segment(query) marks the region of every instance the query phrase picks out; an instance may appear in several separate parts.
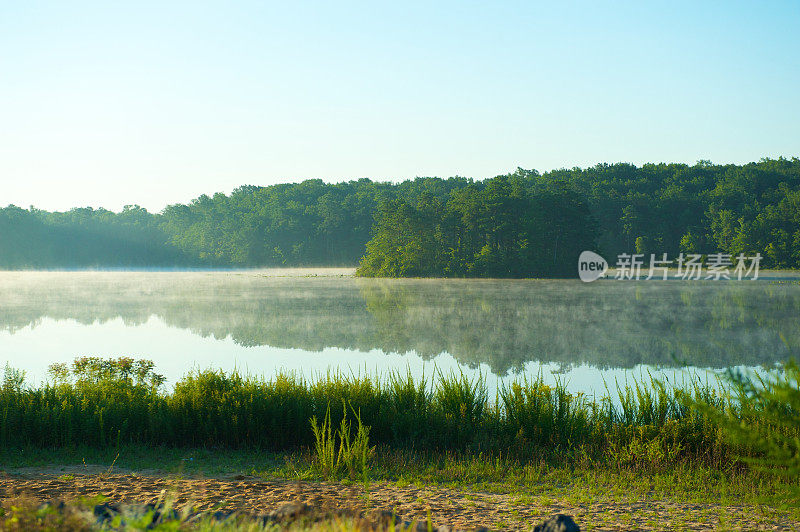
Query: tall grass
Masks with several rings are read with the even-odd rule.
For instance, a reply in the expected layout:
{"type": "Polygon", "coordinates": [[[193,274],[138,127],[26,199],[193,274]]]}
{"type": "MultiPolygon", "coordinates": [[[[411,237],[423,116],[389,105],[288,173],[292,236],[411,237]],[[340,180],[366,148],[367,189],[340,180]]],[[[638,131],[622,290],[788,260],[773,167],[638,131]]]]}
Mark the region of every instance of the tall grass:
{"type": "Polygon", "coordinates": [[[540,377],[532,381],[525,378],[521,381],[515,381],[501,388],[500,395],[504,409],[506,423],[513,429],[517,429],[516,439],[518,444],[529,444],[535,447],[560,448],[568,447],[574,444],[579,446],[595,439],[592,422],[602,422],[596,411],[595,404],[588,402],[583,395],[572,395],[567,392],[561,381],[557,381],[555,386],[547,386],[540,377]]]}
{"type": "Polygon", "coordinates": [[[69,366],[55,366],[49,382],[34,388],[26,386],[22,374],[7,368],[0,396],[0,443],[4,446],[69,447],[86,445],[99,448],[133,444],[179,446],[247,447],[274,450],[313,448],[316,440],[309,425],[310,419],[323,420],[317,429],[336,427],[350,435],[346,409],[357,415],[358,424],[370,427],[369,442],[398,449],[500,453],[523,460],[582,455],[610,458],[623,465],[644,466],[684,459],[724,464],[740,453],[721,431],[718,418],[693,404],[711,404],[746,423],[769,423],[754,409],[739,411],[733,390],[696,382],[684,388],[650,380],[617,386],[617,402],[607,397],[596,401],[579,394],[570,394],[562,382],[548,386],[541,377],[510,382],[501,387],[496,401],[489,401],[484,380],[451,373],[416,380],[409,374],[392,373],[382,377],[331,372],[309,381],[289,372],[265,378],[208,370],[190,372],[168,392],[151,364],[128,359],[106,360],[84,357],[69,366]],[[335,405],[348,405],[342,412],[335,405]]]}
{"type": "Polygon", "coordinates": [[[360,413],[353,411],[356,419],[355,432],[347,416],[347,405],[343,403],[343,416],[338,431],[333,431],[329,406],[321,423],[318,422],[316,417],[312,417],[310,421],[315,440],[315,464],[324,477],[332,479],[339,479],[345,473],[352,479],[360,478],[367,481],[369,463],[375,452],[375,448],[369,446],[369,428],[362,423],[360,413]],[[338,451],[335,449],[338,441],[338,451]]]}

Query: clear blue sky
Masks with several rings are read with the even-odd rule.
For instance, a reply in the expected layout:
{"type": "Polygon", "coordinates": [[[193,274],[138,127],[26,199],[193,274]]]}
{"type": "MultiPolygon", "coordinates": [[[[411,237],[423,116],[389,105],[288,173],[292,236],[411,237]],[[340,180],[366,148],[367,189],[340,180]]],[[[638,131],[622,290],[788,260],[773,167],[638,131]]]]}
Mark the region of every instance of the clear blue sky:
{"type": "Polygon", "coordinates": [[[800,2],[420,2],[213,2],[191,1],[81,2],[0,2],[0,203],[55,209],[92,205],[116,209],[129,202],[154,210],[207,193],[228,192],[240,184],[268,184],[320,177],[330,182],[365,177],[388,180],[431,175],[485,178],[521,167],[545,170],[610,162],[747,162],[765,157],[800,156],[800,2]]]}

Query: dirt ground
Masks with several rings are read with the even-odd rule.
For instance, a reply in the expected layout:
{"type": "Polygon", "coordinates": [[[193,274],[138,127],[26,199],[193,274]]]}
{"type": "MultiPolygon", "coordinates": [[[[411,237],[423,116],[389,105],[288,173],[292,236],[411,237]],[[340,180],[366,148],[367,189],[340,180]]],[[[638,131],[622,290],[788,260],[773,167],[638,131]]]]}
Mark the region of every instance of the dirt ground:
{"type": "Polygon", "coordinates": [[[213,478],[169,478],[148,472],[107,474],[91,467],[53,470],[42,468],[26,468],[0,474],[0,499],[25,495],[44,500],[58,499],[68,501],[83,496],[104,495],[113,503],[151,503],[166,495],[173,498],[178,506],[190,504],[199,510],[218,509],[264,514],[284,502],[301,501],[312,505],[342,508],[394,510],[402,519],[410,521],[424,519],[429,515],[437,526],[445,525],[456,529],[471,530],[481,526],[492,529],[528,530],[554,513],[570,514],[583,530],[702,530],[715,529],[756,530],[800,530],[800,522],[788,521],[769,508],[748,506],[721,506],[677,503],[666,500],[644,500],[636,502],[601,502],[569,503],[545,497],[522,497],[518,495],[458,490],[445,487],[400,486],[384,483],[371,483],[366,491],[363,486],[324,482],[304,482],[281,480],[265,480],[254,477],[237,476],[213,478]]]}

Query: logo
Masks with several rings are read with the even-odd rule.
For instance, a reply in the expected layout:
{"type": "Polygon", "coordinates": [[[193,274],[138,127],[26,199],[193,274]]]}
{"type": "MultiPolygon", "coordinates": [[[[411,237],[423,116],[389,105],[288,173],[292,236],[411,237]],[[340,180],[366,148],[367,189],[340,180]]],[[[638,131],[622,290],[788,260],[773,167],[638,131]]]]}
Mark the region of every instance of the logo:
{"type": "MultiPolygon", "coordinates": [[[[645,254],[633,254],[623,253],[618,256],[612,278],[618,280],[647,280],[656,279],[667,280],[671,279],[690,280],[756,280],[759,276],[759,268],[762,257],[759,252],[751,257],[740,254],[735,257],[730,254],[712,253],[706,255],[680,253],[676,259],[669,260],[667,253],[662,253],[660,258],[654,254],[649,254],[649,269],[645,254]]],[[[591,282],[605,276],[609,266],[605,259],[593,251],[583,251],[578,258],[578,270],[580,279],[584,282],[591,282]]]]}
{"type": "Polygon", "coordinates": [[[604,258],[597,254],[591,251],[583,251],[580,255],[578,261],[579,278],[584,282],[591,282],[603,276],[608,269],[608,264],[604,258]]]}

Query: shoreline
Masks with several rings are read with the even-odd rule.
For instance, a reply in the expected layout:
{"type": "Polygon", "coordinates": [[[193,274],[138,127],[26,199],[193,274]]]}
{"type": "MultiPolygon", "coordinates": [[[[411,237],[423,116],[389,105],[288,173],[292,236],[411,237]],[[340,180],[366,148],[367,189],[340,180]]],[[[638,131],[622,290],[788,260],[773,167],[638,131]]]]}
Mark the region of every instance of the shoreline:
{"type": "Polygon", "coordinates": [[[0,467],[0,503],[25,495],[36,501],[88,499],[111,505],[127,503],[152,504],[168,498],[179,508],[190,505],[195,509],[261,515],[289,501],[319,508],[393,512],[405,521],[423,521],[430,518],[434,525],[457,529],[525,530],[557,513],[570,514],[583,530],[641,530],[730,528],[787,530],[800,527],[800,509],[785,505],[786,484],[774,484],[766,494],[755,486],[757,480],[742,473],[716,474],[672,467],[659,471],[615,470],[596,464],[564,466],[542,464],[520,467],[502,458],[487,463],[484,458],[437,455],[410,457],[379,453],[379,461],[367,481],[331,481],[318,477],[308,463],[308,454],[279,454],[248,451],[127,447],[117,450],[29,451],[0,467]]]}

